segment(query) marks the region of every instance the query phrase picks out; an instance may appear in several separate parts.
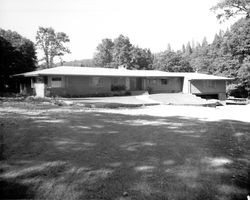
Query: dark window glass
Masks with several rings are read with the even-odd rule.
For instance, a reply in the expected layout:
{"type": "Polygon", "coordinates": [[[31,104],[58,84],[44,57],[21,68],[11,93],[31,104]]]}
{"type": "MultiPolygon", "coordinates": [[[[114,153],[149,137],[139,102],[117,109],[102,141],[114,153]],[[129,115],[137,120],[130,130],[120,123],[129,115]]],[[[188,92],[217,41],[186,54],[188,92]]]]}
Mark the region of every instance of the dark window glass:
{"type": "Polygon", "coordinates": [[[161,79],[161,84],[163,85],[167,85],[168,84],[168,80],[166,79],[161,79]]]}
{"type": "Polygon", "coordinates": [[[52,77],[52,81],[61,81],[61,77],[52,77]]]}

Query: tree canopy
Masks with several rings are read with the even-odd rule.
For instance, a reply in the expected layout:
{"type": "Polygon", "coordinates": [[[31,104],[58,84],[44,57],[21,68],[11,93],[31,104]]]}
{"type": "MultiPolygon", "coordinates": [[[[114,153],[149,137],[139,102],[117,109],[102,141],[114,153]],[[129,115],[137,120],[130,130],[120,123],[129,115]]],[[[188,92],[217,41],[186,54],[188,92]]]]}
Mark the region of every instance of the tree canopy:
{"type": "Polygon", "coordinates": [[[193,69],[188,61],[184,56],[186,56],[185,55],[179,52],[176,52],[168,50],[167,51],[160,53],[159,53],[155,55],[154,64],[153,63],[154,68],[159,70],[173,72],[192,72],[193,70],[193,69]]]}
{"type": "Polygon", "coordinates": [[[110,39],[103,39],[102,42],[97,47],[98,52],[94,57],[95,64],[98,66],[105,67],[109,66],[107,65],[113,62],[113,50],[114,44],[112,40],[110,39]]]}
{"type": "Polygon", "coordinates": [[[217,18],[222,21],[228,19],[237,15],[242,15],[248,18],[250,17],[250,0],[223,0],[221,1],[211,8],[211,10],[215,11],[217,14],[217,18]]]}
{"type": "Polygon", "coordinates": [[[39,30],[37,31],[36,38],[36,44],[39,49],[41,49],[44,55],[45,56],[41,59],[44,60],[45,60],[46,66],[44,67],[49,68],[53,67],[54,62],[54,58],[58,56],[60,57],[64,55],[66,53],[70,53],[70,50],[65,45],[65,43],[69,42],[70,40],[68,36],[63,32],[55,32],[55,30],[54,29],[50,27],[50,28],[39,27],[39,30]]]}
{"type": "Polygon", "coordinates": [[[131,67],[131,54],[132,48],[133,48],[131,43],[130,42],[129,38],[122,35],[118,36],[120,37],[114,39],[113,57],[113,59],[116,65],[128,65],[126,66],[131,67]]]}
{"type": "Polygon", "coordinates": [[[0,72],[1,70],[0,79],[0,91],[15,91],[17,88],[15,82],[11,76],[11,75],[25,72],[32,71],[36,68],[36,61],[37,63],[36,56],[35,47],[33,42],[25,38],[16,32],[10,31],[11,30],[5,31],[7,30],[0,29],[0,72]]]}
{"type": "Polygon", "coordinates": [[[97,47],[97,52],[94,56],[94,61],[97,66],[104,67],[110,67],[115,68],[121,65],[125,65],[130,69],[151,69],[152,67],[153,60],[153,56],[150,50],[148,49],[143,49],[136,46],[132,45],[128,37],[126,37],[122,35],[121,35],[113,40],[107,38],[102,40],[102,41],[97,47]]]}
{"type": "MultiPolygon", "coordinates": [[[[231,28],[225,32],[221,31],[215,35],[213,42],[210,44],[203,39],[202,45],[198,43],[193,49],[189,44],[184,50],[178,52],[182,52],[182,58],[189,62],[191,67],[196,71],[204,73],[219,75],[234,78],[234,86],[240,89],[240,93],[236,94],[239,96],[246,97],[250,91],[250,75],[249,77],[250,65],[250,18],[242,18],[235,23],[231,28]],[[189,53],[188,54],[186,48],[190,48],[189,53]]],[[[171,61],[167,61],[165,65],[170,66],[171,61]]]]}
{"type": "Polygon", "coordinates": [[[131,68],[136,69],[152,69],[153,61],[153,56],[150,50],[151,49],[144,49],[137,47],[133,47],[131,51],[131,68]]]}

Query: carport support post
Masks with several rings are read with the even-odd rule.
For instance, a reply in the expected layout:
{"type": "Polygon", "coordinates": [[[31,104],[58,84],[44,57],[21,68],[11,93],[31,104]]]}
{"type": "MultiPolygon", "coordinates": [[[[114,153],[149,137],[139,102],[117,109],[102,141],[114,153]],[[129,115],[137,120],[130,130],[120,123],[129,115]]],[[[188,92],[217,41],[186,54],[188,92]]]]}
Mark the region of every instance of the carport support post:
{"type": "Polygon", "coordinates": [[[219,93],[218,95],[218,99],[224,101],[222,100],[226,100],[226,94],[224,93],[219,93]]]}
{"type": "Polygon", "coordinates": [[[190,80],[185,77],[184,76],[183,84],[183,88],[182,92],[187,94],[190,93],[190,80]]]}

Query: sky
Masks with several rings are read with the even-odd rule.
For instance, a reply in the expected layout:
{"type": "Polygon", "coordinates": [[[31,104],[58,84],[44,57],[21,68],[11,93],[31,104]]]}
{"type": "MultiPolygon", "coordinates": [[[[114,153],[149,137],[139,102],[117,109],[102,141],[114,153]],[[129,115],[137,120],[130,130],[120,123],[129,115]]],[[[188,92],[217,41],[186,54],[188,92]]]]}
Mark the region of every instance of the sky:
{"type": "Polygon", "coordinates": [[[187,44],[188,41],[196,43],[201,42],[205,36],[209,42],[212,42],[215,34],[222,30],[229,28],[232,22],[228,22],[220,24],[215,14],[209,9],[219,1],[217,0],[0,0],[0,28],[15,31],[34,42],[38,26],[54,28],[56,32],[64,32],[69,36],[70,40],[68,46],[72,53],[62,58],[66,61],[92,58],[96,50],[97,45],[105,38],[115,39],[121,34],[129,37],[131,43],[142,48],[149,48],[154,53],[166,50],[169,43],[174,50],[181,49],[182,44],[187,44]]]}

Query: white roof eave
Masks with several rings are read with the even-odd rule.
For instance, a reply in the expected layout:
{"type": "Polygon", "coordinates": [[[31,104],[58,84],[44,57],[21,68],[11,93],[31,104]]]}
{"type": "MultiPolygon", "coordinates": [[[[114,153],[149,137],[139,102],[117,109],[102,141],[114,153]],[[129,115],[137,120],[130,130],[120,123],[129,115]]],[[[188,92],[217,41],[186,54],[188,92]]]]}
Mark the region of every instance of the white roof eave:
{"type": "Polygon", "coordinates": [[[193,80],[234,80],[231,78],[221,77],[217,77],[213,75],[209,75],[196,73],[171,72],[167,72],[155,70],[130,70],[122,69],[106,68],[84,67],[80,67],[60,66],[62,67],[58,67],[46,69],[30,72],[20,74],[12,75],[15,76],[33,77],[42,76],[88,76],[111,77],[139,77],[150,78],[159,77],[157,78],[164,77],[179,77],[184,78],[190,81],[193,80]]]}

